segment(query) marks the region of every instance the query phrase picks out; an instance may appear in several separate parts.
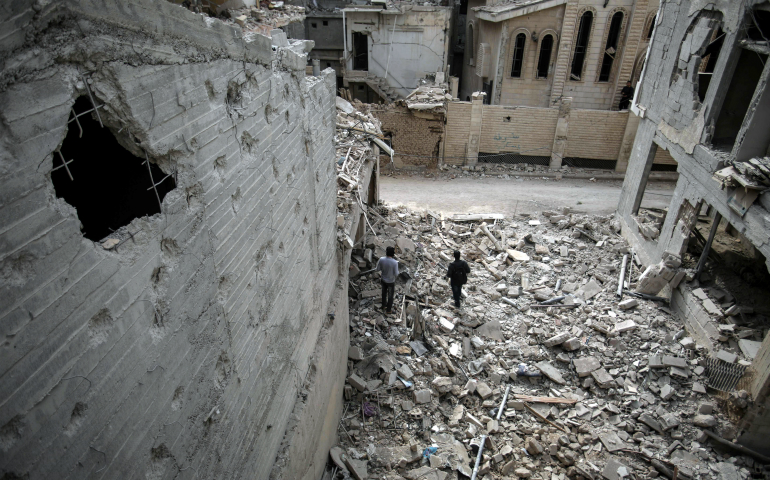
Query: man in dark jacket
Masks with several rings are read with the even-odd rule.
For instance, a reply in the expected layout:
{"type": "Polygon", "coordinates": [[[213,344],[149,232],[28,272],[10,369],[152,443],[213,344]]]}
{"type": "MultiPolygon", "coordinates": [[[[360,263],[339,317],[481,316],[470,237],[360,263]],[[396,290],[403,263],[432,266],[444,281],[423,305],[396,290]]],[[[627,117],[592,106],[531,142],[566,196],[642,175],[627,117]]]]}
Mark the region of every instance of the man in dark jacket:
{"type": "Polygon", "coordinates": [[[619,104],[619,110],[624,110],[629,108],[629,105],[633,98],[634,94],[634,89],[631,85],[631,81],[627,81],[626,86],[622,88],[621,93],[621,98],[619,104]]]}
{"type": "Polygon", "coordinates": [[[467,274],[470,273],[470,269],[466,261],[460,260],[461,253],[458,251],[454,251],[455,261],[450,264],[448,268],[447,278],[449,278],[453,294],[455,305],[458,309],[460,307],[461,291],[462,285],[467,284],[467,274]]]}

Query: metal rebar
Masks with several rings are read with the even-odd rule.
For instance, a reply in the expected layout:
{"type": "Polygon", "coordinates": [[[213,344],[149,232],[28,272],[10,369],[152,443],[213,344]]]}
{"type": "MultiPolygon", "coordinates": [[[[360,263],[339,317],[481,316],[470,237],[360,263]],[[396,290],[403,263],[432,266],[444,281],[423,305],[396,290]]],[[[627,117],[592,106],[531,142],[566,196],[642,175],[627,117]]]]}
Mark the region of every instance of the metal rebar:
{"type": "Polygon", "coordinates": [[[723,216],[717,211],[714,216],[710,232],[702,253],[696,268],[696,271],[694,277],[698,278],[704,266],[710,250],[720,222],[723,216]]]}
{"type": "Polygon", "coordinates": [[[500,419],[504,409],[506,405],[507,400],[511,386],[507,385],[505,393],[500,406],[497,413],[496,420],[500,419]]]}
{"type": "Polygon", "coordinates": [[[104,127],[102,120],[98,111],[98,106],[97,106],[93,96],[87,80],[83,74],[79,72],[80,75],[84,83],[90,100],[96,114],[101,127],[104,127]]]}
{"type": "Polygon", "coordinates": [[[71,181],[74,181],[74,178],[70,171],[68,167],[68,163],[71,163],[75,160],[73,159],[68,162],[66,161],[65,160],[60,150],[56,150],[59,155],[62,162],[62,165],[54,168],[50,171],[52,172],[64,167],[71,181]]]}
{"type": "Polygon", "coordinates": [[[151,171],[150,164],[147,152],[145,151],[147,150],[144,151],[146,159],[145,163],[147,166],[148,173],[150,177],[152,185],[152,189],[153,189],[161,211],[162,213],[162,204],[157,190],[155,184],[151,171]]]}
{"type": "Polygon", "coordinates": [[[481,442],[474,467],[471,478],[471,480],[476,480],[478,473],[480,464],[482,457],[483,449],[487,439],[487,435],[482,435],[481,442]]]}
{"type": "MultiPolygon", "coordinates": [[[[82,126],[79,122],[77,113],[74,111],[74,107],[70,110],[74,117],[73,119],[76,123],[78,125],[79,131],[79,138],[82,138],[83,132],[82,126]]],[[[69,124],[72,121],[68,121],[69,124]]]]}

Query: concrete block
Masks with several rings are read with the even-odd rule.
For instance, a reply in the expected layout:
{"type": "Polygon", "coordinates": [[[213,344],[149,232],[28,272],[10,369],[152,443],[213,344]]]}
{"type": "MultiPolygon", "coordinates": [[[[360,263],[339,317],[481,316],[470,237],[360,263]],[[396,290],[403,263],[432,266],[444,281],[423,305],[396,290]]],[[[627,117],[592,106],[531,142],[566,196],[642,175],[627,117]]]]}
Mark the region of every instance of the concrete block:
{"type": "Polygon", "coordinates": [[[581,346],[580,340],[574,337],[569,339],[562,344],[562,348],[565,350],[569,351],[573,351],[578,350],[581,346]]]}
{"type": "Polygon", "coordinates": [[[618,307],[623,310],[627,310],[635,307],[638,306],[638,301],[634,298],[629,298],[622,301],[618,304],[618,307]]]}
{"type": "Polygon", "coordinates": [[[421,389],[423,390],[418,390],[414,392],[414,402],[417,404],[424,404],[430,402],[432,397],[431,390],[427,389],[421,389]]]}
{"type": "Polygon", "coordinates": [[[584,377],[588,376],[592,372],[601,368],[601,364],[599,360],[595,357],[581,357],[573,360],[574,365],[577,373],[579,377],[584,377]]]}
{"type": "Polygon", "coordinates": [[[362,378],[355,374],[349,376],[347,380],[350,385],[354,387],[357,391],[363,392],[366,390],[367,384],[362,378]]]}

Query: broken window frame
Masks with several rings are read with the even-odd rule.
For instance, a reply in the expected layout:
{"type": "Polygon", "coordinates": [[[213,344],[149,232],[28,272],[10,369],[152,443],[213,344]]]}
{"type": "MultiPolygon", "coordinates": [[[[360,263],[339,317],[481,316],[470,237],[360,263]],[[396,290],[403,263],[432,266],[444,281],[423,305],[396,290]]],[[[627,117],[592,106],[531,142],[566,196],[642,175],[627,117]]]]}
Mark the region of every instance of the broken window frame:
{"type": "Polygon", "coordinates": [[[585,9],[579,17],[579,24],[575,39],[569,79],[572,81],[582,81],[584,71],[589,48],[590,48],[591,35],[593,27],[595,15],[593,9],[585,9]]]}
{"type": "Polygon", "coordinates": [[[524,54],[526,45],[526,34],[522,32],[516,35],[512,40],[512,48],[510,78],[521,78],[523,69],[524,54]]]}
{"type": "Polygon", "coordinates": [[[536,69],[536,79],[547,79],[548,77],[555,38],[553,34],[550,33],[543,36],[540,43],[540,51],[538,57],[538,63],[536,69]],[[546,49],[546,43],[549,43],[547,50],[546,49]],[[546,41],[550,36],[550,40],[546,41]]]}
{"type": "Polygon", "coordinates": [[[645,31],[646,33],[645,38],[647,42],[651,41],[654,31],[654,29],[657,17],[657,12],[652,12],[649,16],[647,21],[645,25],[645,31]]]}
{"type": "Polygon", "coordinates": [[[615,60],[620,49],[620,43],[621,35],[625,25],[626,19],[625,12],[621,9],[617,9],[610,17],[607,28],[607,33],[605,41],[605,46],[597,78],[597,82],[611,82],[615,60]]]}

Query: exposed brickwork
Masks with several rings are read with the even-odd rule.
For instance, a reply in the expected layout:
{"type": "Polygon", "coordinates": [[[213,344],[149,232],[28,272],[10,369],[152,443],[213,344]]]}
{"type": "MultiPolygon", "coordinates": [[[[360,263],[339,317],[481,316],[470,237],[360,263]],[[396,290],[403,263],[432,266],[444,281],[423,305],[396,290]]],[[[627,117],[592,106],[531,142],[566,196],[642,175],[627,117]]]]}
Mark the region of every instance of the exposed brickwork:
{"type": "Polygon", "coordinates": [[[391,104],[391,105],[373,107],[371,111],[382,123],[382,130],[385,135],[391,134],[395,153],[393,160],[396,168],[423,167],[434,168],[438,166],[444,132],[444,114],[434,115],[414,113],[405,106],[391,104]]]}

